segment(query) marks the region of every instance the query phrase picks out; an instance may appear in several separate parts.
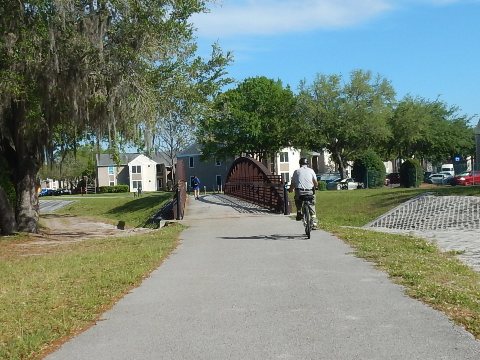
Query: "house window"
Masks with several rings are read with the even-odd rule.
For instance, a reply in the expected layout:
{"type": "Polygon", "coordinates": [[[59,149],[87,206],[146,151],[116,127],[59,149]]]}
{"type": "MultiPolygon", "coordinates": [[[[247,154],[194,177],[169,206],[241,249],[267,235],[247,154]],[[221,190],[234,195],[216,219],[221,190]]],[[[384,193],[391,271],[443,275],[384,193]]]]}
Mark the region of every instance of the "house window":
{"type": "Polygon", "coordinates": [[[141,166],[139,165],[135,166],[130,167],[132,168],[132,174],[136,173],[139,174],[141,173],[141,166]]]}
{"type": "Polygon", "coordinates": [[[109,166],[108,169],[108,174],[110,175],[114,175],[115,169],[115,167],[113,166],[109,166]]]}
{"type": "Polygon", "coordinates": [[[289,161],[288,156],[288,152],[282,152],[278,155],[280,155],[280,163],[288,163],[289,161]]]}
{"type": "Polygon", "coordinates": [[[140,188],[141,190],[142,186],[142,182],[140,181],[132,181],[132,185],[133,189],[137,189],[140,188]]]}
{"type": "Polygon", "coordinates": [[[194,157],[189,157],[189,167],[192,168],[194,167],[194,157]]]}
{"type": "Polygon", "coordinates": [[[285,172],[280,174],[282,179],[282,182],[285,183],[289,183],[290,181],[290,174],[287,172],[285,172]]]}
{"type": "Polygon", "coordinates": [[[115,186],[115,182],[114,181],[110,181],[109,184],[109,186],[115,186]]]}
{"type": "Polygon", "coordinates": [[[221,166],[221,161],[216,158],[215,159],[215,165],[217,166],[221,166]]]}
{"type": "Polygon", "coordinates": [[[216,184],[217,186],[221,186],[222,184],[222,176],[220,175],[216,175],[216,184]]]}

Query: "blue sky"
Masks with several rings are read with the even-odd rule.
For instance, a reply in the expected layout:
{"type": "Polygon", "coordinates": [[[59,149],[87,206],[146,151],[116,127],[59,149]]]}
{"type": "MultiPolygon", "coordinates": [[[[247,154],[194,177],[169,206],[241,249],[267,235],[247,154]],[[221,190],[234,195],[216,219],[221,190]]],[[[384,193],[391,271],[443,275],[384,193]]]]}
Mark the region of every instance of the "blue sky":
{"type": "Polygon", "coordinates": [[[245,0],[222,0],[211,6],[211,13],[198,15],[192,19],[197,29],[200,54],[206,55],[210,45],[217,40],[222,49],[233,52],[234,62],[228,69],[229,75],[239,81],[248,77],[263,76],[281,80],[296,92],[300,80],[305,79],[310,84],[317,74],[341,74],[347,80],[351,71],[357,69],[369,70],[390,80],[400,99],[407,94],[433,100],[439,98],[448,104],[459,106],[463,115],[475,116],[472,124],[476,124],[480,113],[480,0],[245,0]]]}

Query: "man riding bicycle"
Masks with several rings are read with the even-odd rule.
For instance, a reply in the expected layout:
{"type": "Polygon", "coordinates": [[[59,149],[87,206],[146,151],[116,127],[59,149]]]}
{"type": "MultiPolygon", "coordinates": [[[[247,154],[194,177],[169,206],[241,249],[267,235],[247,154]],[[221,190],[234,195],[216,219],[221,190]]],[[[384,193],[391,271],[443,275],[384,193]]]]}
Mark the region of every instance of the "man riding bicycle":
{"type": "Polygon", "coordinates": [[[301,212],[302,204],[301,195],[313,195],[313,201],[307,203],[309,207],[313,223],[313,229],[317,229],[317,221],[315,207],[315,201],[314,190],[318,185],[315,172],[310,168],[308,166],[308,162],[306,158],[301,158],[299,162],[300,168],[296,170],[293,174],[291,182],[289,189],[289,192],[293,192],[295,189],[295,203],[297,211],[296,220],[298,221],[302,220],[303,216],[301,212]]]}

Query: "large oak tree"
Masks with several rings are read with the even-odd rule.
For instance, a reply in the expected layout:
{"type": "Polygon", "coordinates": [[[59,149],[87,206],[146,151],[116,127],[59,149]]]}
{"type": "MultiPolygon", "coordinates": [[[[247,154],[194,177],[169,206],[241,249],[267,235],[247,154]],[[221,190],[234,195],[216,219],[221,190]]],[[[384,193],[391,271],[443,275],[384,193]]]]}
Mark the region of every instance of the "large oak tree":
{"type": "MultiPolygon", "coordinates": [[[[206,0],[17,0],[0,0],[0,155],[7,163],[16,192],[16,204],[5,206],[3,192],[0,187],[0,208],[12,209],[19,231],[37,232],[38,212],[38,199],[35,189],[38,171],[48,154],[52,154],[59,142],[73,148],[84,135],[94,136],[97,141],[108,139],[113,149],[119,141],[137,137],[139,128],[147,128],[157,119],[158,87],[159,71],[165,70],[162,65],[181,61],[194,47],[193,29],[188,20],[193,13],[205,11],[206,0]]],[[[0,223],[13,217],[2,210],[0,223]]],[[[221,68],[225,63],[221,61],[212,65],[221,68]]]]}

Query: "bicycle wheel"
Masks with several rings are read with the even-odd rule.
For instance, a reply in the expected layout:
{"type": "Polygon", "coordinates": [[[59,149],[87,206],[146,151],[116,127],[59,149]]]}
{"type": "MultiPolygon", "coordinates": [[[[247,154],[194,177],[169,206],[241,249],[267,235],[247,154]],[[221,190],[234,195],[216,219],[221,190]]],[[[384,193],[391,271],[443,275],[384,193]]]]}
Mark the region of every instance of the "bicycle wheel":
{"type": "Polygon", "coordinates": [[[311,217],[309,209],[305,201],[302,208],[303,212],[303,220],[305,228],[305,232],[307,236],[308,239],[310,239],[311,227],[312,229],[311,217]]]}

